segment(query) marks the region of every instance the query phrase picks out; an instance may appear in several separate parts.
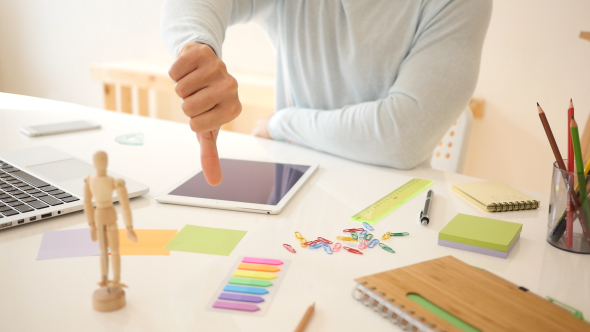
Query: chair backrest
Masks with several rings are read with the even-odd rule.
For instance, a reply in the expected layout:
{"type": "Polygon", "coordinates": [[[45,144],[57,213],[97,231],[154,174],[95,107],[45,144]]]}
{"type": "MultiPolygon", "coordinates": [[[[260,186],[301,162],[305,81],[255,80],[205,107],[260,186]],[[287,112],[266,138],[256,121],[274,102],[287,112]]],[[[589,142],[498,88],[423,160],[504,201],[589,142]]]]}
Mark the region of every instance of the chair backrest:
{"type": "Polygon", "coordinates": [[[447,132],[435,149],[431,158],[431,167],[435,169],[445,171],[457,173],[463,173],[468,147],[473,125],[473,116],[472,111],[468,106],[447,132]]]}

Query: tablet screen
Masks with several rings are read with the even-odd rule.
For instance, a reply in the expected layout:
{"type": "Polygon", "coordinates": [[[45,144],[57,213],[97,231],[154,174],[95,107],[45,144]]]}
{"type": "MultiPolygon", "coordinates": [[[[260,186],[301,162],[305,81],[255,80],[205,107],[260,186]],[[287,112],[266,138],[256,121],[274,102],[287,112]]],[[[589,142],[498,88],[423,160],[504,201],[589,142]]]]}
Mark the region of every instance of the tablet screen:
{"type": "Polygon", "coordinates": [[[310,166],[240,160],[226,159],[220,159],[223,178],[222,184],[215,186],[209,186],[202,172],[200,172],[172,191],[168,195],[184,196],[190,197],[269,205],[277,205],[280,201],[306,172],[310,166]]]}

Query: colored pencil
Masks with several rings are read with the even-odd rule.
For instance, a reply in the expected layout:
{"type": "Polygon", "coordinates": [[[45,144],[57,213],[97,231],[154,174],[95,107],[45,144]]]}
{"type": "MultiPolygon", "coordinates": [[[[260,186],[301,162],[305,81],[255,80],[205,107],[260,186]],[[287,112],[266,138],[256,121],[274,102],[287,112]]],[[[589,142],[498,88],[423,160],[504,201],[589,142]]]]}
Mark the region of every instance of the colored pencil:
{"type": "MultiPolygon", "coordinates": [[[[573,207],[572,198],[568,190],[567,199],[567,211],[566,234],[566,248],[572,248],[573,244],[573,207]]],[[[572,141],[571,136],[571,130],[568,130],[568,176],[570,179],[569,185],[571,186],[574,182],[572,174],[570,174],[574,172],[574,154],[572,141]]],[[[568,126],[570,121],[574,118],[574,111],[573,102],[571,98],[568,111],[568,126]]]]}
{"type": "Polygon", "coordinates": [[[587,223],[581,221],[581,225],[588,240],[590,240],[590,231],[589,233],[590,226],[587,222],[590,218],[590,207],[588,201],[585,177],[583,169],[583,164],[581,148],[579,136],[578,127],[576,121],[572,117],[570,126],[576,166],[578,175],[578,180],[580,191],[580,197],[582,205],[582,209],[587,223]]]}
{"type": "Polygon", "coordinates": [[[305,313],[297,327],[296,326],[295,332],[304,332],[314,312],[315,308],[315,303],[312,303],[308,308],[305,313]]]}
{"type": "Polygon", "coordinates": [[[565,165],[556,142],[550,126],[548,122],[545,114],[538,102],[537,104],[538,110],[541,121],[547,136],[553,152],[559,168],[564,171],[568,171],[565,165]]]}

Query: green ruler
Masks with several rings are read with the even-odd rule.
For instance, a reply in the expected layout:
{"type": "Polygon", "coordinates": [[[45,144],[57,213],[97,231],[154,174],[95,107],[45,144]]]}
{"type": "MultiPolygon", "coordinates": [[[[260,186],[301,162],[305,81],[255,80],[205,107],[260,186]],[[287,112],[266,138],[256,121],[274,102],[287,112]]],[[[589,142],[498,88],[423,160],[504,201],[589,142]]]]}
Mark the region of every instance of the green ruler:
{"type": "Polygon", "coordinates": [[[408,182],[363,210],[350,218],[351,221],[366,222],[372,224],[376,222],[428,187],[434,183],[433,181],[414,178],[408,182]]]}

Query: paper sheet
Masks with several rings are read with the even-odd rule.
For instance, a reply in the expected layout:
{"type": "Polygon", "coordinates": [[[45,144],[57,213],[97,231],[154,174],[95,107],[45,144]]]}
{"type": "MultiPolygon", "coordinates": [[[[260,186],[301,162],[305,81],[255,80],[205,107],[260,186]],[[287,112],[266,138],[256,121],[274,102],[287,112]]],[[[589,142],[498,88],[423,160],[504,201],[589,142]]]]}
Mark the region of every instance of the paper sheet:
{"type": "Polygon", "coordinates": [[[83,229],[66,230],[54,231],[48,231],[44,233],[38,253],[37,260],[41,260],[76,257],[92,256],[96,256],[100,254],[98,242],[92,242],[89,228],[83,229]]]}
{"type": "Polygon", "coordinates": [[[170,250],[164,248],[168,242],[176,236],[177,230],[144,229],[134,229],[138,239],[138,243],[134,243],[128,238],[126,229],[119,229],[120,255],[170,255],[170,250]]]}
{"type": "Polygon", "coordinates": [[[190,225],[186,225],[165,247],[165,249],[188,252],[209,254],[225,256],[229,256],[230,254],[247,232],[244,231],[205,227],[190,225]]]}

